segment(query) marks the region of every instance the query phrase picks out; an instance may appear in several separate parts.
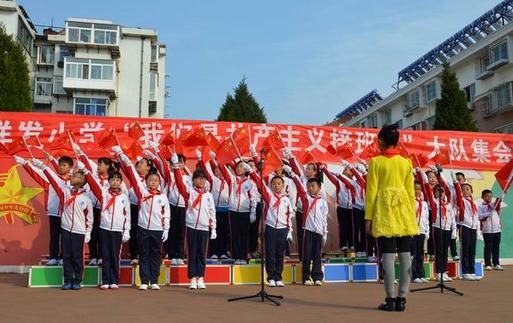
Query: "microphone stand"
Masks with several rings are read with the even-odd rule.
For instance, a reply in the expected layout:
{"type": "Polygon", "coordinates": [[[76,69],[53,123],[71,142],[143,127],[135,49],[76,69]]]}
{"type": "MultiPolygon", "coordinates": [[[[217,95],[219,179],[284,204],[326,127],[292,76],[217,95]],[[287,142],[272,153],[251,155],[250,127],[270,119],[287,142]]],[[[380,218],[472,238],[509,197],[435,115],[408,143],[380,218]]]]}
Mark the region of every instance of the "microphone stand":
{"type": "MultiPolygon", "coordinates": [[[[264,236],[263,231],[264,233],[264,207],[262,207],[260,211],[261,213],[259,224],[260,251],[261,257],[260,269],[261,269],[260,291],[252,295],[239,297],[228,299],[228,302],[250,299],[256,298],[263,302],[267,300],[278,306],[282,305],[273,298],[279,299],[283,299],[283,296],[275,295],[268,294],[265,290],[264,277],[265,252],[264,247],[265,243],[264,236]]],[[[264,151],[263,147],[260,151],[260,158],[257,166],[257,170],[259,175],[261,179],[260,184],[260,192],[263,192],[264,186],[263,170],[264,158],[264,151]]]]}
{"type": "MultiPolygon", "coordinates": [[[[440,293],[444,293],[444,290],[447,290],[458,295],[463,296],[464,294],[460,292],[455,288],[446,286],[443,279],[443,273],[439,273],[440,277],[439,283],[435,286],[415,289],[412,289],[411,292],[423,291],[428,290],[440,289],[440,293]]],[[[442,202],[442,191],[440,189],[438,199],[438,219],[440,234],[439,243],[440,249],[443,245],[443,240],[442,219],[442,210],[441,206],[442,202]]],[[[435,265],[439,264],[440,260],[435,255],[435,265]]],[[[443,169],[438,165],[437,168],[440,175],[443,169]]],[[[433,226],[433,230],[435,229],[433,226]]],[[[436,250],[436,244],[435,247],[436,250]]]]}

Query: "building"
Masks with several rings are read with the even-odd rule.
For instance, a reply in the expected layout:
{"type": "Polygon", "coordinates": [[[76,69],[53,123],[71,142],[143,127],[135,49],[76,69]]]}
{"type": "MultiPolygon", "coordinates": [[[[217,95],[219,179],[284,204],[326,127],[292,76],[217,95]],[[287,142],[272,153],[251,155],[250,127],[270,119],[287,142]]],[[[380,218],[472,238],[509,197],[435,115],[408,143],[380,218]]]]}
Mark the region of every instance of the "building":
{"type": "Polygon", "coordinates": [[[0,18],[8,31],[17,31],[18,37],[26,47],[30,59],[33,96],[33,112],[64,113],[104,116],[137,117],[164,118],[166,46],[158,43],[157,31],[150,29],[124,27],[107,20],[69,18],[62,28],[46,28],[41,34],[37,34],[25,11],[14,1],[0,1],[0,18]]]}
{"type": "Polygon", "coordinates": [[[494,132],[513,133],[513,22],[513,1],[508,0],[502,2],[432,50],[398,73],[398,80],[395,87],[396,91],[380,101],[375,90],[338,114],[331,123],[349,127],[359,127],[378,128],[386,124],[397,123],[404,129],[423,130],[432,129],[435,118],[435,105],[440,96],[440,80],[443,62],[448,61],[466,95],[468,106],[481,132],[494,132]]]}

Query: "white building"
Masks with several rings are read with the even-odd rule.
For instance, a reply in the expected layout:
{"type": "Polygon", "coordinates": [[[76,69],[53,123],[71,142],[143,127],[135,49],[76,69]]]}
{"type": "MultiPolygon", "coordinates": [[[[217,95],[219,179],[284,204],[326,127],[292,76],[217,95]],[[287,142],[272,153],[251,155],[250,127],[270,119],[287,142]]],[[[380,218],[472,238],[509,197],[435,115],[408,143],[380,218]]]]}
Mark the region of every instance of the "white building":
{"type": "Polygon", "coordinates": [[[440,98],[440,80],[443,60],[448,60],[459,81],[461,89],[465,92],[469,108],[481,132],[502,132],[513,133],[513,97],[512,93],[513,77],[513,22],[513,1],[507,0],[502,2],[431,51],[404,69],[400,71],[395,92],[383,99],[373,91],[337,115],[336,119],[330,123],[350,127],[371,127],[378,128],[386,124],[397,123],[404,129],[425,130],[432,129],[435,118],[435,101],[440,98]]]}

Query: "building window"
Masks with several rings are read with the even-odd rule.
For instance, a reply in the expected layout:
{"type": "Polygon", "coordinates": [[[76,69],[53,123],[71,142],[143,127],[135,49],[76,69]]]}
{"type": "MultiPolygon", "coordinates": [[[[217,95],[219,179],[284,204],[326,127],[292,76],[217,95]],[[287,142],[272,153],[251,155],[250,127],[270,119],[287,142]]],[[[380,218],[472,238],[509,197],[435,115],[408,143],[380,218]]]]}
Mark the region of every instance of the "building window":
{"type": "Polygon", "coordinates": [[[65,74],[66,78],[83,79],[106,80],[113,80],[114,76],[114,62],[107,60],[103,60],[68,58],[70,59],[66,59],[65,70],[65,74]]]}
{"type": "Polygon", "coordinates": [[[69,42],[85,43],[104,44],[118,44],[118,26],[114,25],[95,24],[87,23],[73,22],[69,22],[67,29],[67,38],[69,42]]]}
{"type": "Polygon", "coordinates": [[[61,76],[54,76],[54,80],[53,91],[54,94],[63,95],[67,94],[66,93],[63,87],[63,77],[61,76]]]}
{"type": "Polygon", "coordinates": [[[497,61],[503,59],[508,59],[508,45],[507,40],[505,40],[500,43],[492,47],[490,47],[490,64],[492,64],[497,61]]]}
{"type": "Polygon", "coordinates": [[[366,128],[366,120],[364,120],[360,122],[360,127],[362,128],[366,128]]]}
{"type": "Polygon", "coordinates": [[[59,63],[62,64],[64,63],[64,58],[70,56],[71,56],[70,52],[68,47],[64,46],[60,46],[59,49],[59,63]]]}
{"type": "Polygon", "coordinates": [[[468,103],[472,103],[474,101],[476,94],[476,92],[475,83],[472,83],[472,84],[468,86],[463,89],[465,93],[466,99],[466,100],[468,103]]]}
{"type": "Polygon", "coordinates": [[[512,105],[511,84],[512,83],[506,83],[501,85],[494,89],[496,93],[497,103],[497,107],[500,109],[506,107],[508,107],[512,105]]]}
{"type": "Polygon", "coordinates": [[[54,61],[54,47],[52,46],[39,46],[38,49],[38,55],[37,60],[38,58],[38,64],[51,65],[53,65],[54,61]]]}
{"type": "Polygon", "coordinates": [[[52,78],[44,77],[38,77],[36,78],[35,91],[35,95],[41,97],[50,97],[52,94],[52,90],[53,82],[52,78]]]}
{"type": "Polygon", "coordinates": [[[85,115],[102,116],[106,116],[108,104],[107,99],[93,98],[86,98],[76,97],[74,105],[74,114],[85,115]]]}
{"type": "Polygon", "coordinates": [[[152,45],[151,50],[151,62],[157,62],[158,54],[158,46],[156,45],[152,45]]]}
{"type": "Polygon", "coordinates": [[[437,93],[436,80],[426,85],[426,95],[427,101],[428,103],[432,101],[437,99],[437,93]]]}
{"type": "Polygon", "coordinates": [[[408,107],[413,108],[411,107],[416,107],[420,106],[420,94],[418,89],[414,90],[415,91],[410,92],[408,98],[409,98],[409,102],[408,107]]]}
{"type": "Polygon", "coordinates": [[[391,122],[391,110],[387,110],[383,112],[382,113],[382,121],[383,125],[389,125],[391,122]]]}
{"type": "Polygon", "coordinates": [[[151,71],[150,74],[150,90],[149,97],[150,101],[156,101],[156,95],[158,84],[158,73],[153,71],[151,71]]]}
{"type": "Polygon", "coordinates": [[[18,20],[18,37],[21,43],[26,50],[30,56],[32,56],[33,42],[33,38],[29,30],[25,25],[22,19],[20,17],[18,20]]]}
{"type": "Polygon", "coordinates": [[[372,114],[372,115],[368,117],[369,125],[370,128],[377,128],[377,114],[372,114]]]}

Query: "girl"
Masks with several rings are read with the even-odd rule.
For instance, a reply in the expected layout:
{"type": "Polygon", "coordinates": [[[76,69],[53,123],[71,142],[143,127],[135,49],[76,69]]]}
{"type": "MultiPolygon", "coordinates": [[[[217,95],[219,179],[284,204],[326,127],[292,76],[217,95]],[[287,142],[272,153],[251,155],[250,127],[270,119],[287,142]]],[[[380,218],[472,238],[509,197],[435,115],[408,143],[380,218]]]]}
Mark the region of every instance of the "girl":
{"type": "Polygon", "coordinates": [[[378,132],[378,141],[381,155],[369,159],[365,201],[366,205],[365,217],[366,223],[366,231],[377,239],[382,252],[386,298],[384,303],[379,306],[379,310],[390,311],[404,311],[410,279],[411,258],[410,254],[411,236],[419,234],[419,229],[415,220],[415,198],[413,172],[411,161],[401,156],[397,146],[399,138],[398,124],[385,126],[378,132]],[[398,296],[394,298],[395,255],[397,251],[399,256],[400,268],[400,275],[398,296]]]}
{"type": "Polygon", "coordinates": [[[101,215],[99,227],[99,232],[102,251],[102,284],[99,289],[105,290],[109,288],[114,289],[118,289],[119,279],[119,262],[122,243],[127,242],[130,238],[130,202],[126,193],[121,189],[122,177],[120,173],[116,171],[111,172],[108,177],[109,188],[106,189],[86,168],[86,166],[80,161],[78,167],[84,171],[87,183],[88,183],[94,196],[101,207],[101,215]]]}
{"type": "Polygon", "coordinates": [[[92,204],[90,199],[83,188],[85,181],[84,175],[81,171],[77,169],[73,171],[70,181],[71,188],[60,177],[38,160],[34,160],[32,164],[43,171],[60,200],[61,218],[61,236],[64,284],[61,289],[68,290],[79,290],[81,287],[81,283],[83,275],[84,263],[83,255],[84,243],[90,242],[93,221],[92,204]]]}
{"type": "Polygon", "coordinates": [[[287,241],[292,239],[292,228],[291,224],[292,208],[291,202],[288,197],[284,192],[284,187],[285,183],[282,177],[275,175],[271,181],[271,190],[266,186],[262,184],[262,180],[251,168],[248,164],[245,164],[245,168],[248,172],[262,195],[265,205],[264,210],[265,232],[265,250],[267,279],[269,287],[284,287],[282,280],[283,265],[287,241]]]}
{"type": "Polygon", "coordinates": [[[479,213],[479,219],[481,223],[484,240],[484,250],[485,270],[492,270],[492,260],[493,262],[493,269],[501,271],[505,269],[499,264],[499,247],[501,238],[502,222],[501,224],[500,213],[501,203],[503,199],[504,193],[497,199],[493,200],[493,193],[489,190],[483,190],[482,196],[483,203],[479,205],[478,209],[479,213]]]}
{"type": "MultiPolygon", "coordinates": [[[[427,250],[429,257],[430,262],[435,260],[435,249],[433,235],[434,234],[433,227],[431,211],[430,209],[429,221],[429,225],[431,237],[428,239],[427,244],[427,250]]],[[[436,176],[433,170],[428,170],[424,173],[427,177],[428,179],[428,184],[433,189],[436,184],[438,184],[438,181],[436,176]]],[[[428,193],[424,192],[425,196],[427,199],[427,194],[428,193]]],[[[424,183],[422,186],[424,187],[424,183]]]]}
{"type": "Polygon", "coordinates": [[[191,279],[189,289],[205,289],[206,287],[203,279],[205,272],[207,250],[209,235],[209,230],[211,230],[210,239],[216,239],[216,219],[214,199],[211,193],[205,190],[206,176],[201,170],[197,170],[193,173],[191,186],[186,186],[182,178],[178,163],[180,158],[174,153],[171,160],[174,167],[174,175],[177,187],[185,202],[186,208],[186,227],[188,263],[188,278],[191,279]]]}
{"type": "Polygon", "coordinates": [[[421,234],[412,237],[411,252],[413,262],[412,265],[412,279],[414,283],[426,283],[429,281],[424,278],[424,242],[427,236],[429,240],[429,208],[427,203],[424,199],[423,195],[421,182],[422,182],[422,172],[417,167],[416,174],[417,179],[414,184],[416,201],[416,220],[421,234]]]}
{"type": "Polygon", "coordinates": [[[147,290],[148,286],[154,290],[160,289],[158,283],[161,262],[160,253],[162,243],[166,242],[168,238],[169,222],[170,217],[169,202],[165,194],[162,194],[159,189],[161,183],[159,175],[154,171],[150,171],[146,176],[146,185],[143,184],[129,158],[124,154],[119,146],[115,146],[111,149],[120,158],[123,169],[124,168],[135,193],[139,207],[138,227],[139,261],[141,285],[139,286],[139,290],[147,290]]]}

